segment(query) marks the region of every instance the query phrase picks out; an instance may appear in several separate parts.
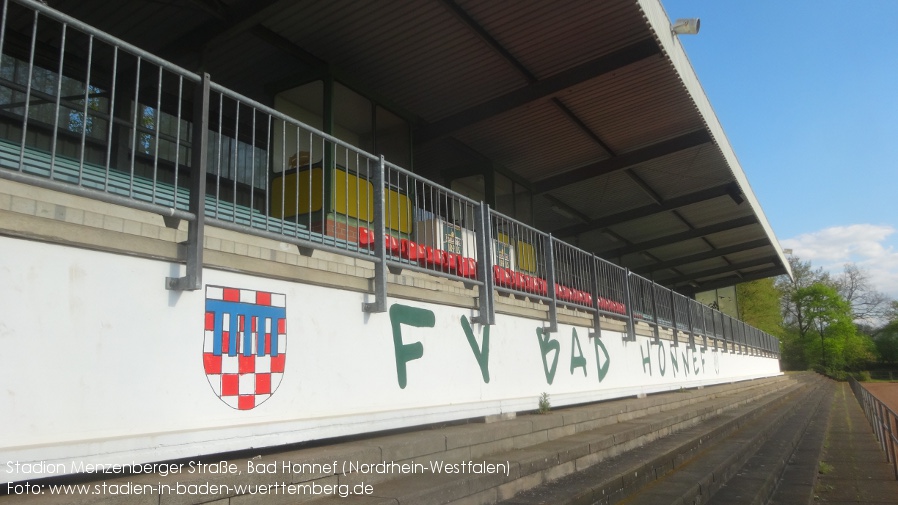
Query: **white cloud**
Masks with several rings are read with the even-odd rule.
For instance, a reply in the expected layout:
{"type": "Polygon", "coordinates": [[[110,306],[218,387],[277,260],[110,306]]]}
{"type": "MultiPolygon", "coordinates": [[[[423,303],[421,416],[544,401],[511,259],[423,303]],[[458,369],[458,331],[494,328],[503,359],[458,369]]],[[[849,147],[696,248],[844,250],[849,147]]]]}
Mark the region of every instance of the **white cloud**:
{"type": "Polygon", "coordinates": [[[825,270],[836,273],[841,271],[845,263],[853,262],[870,274],[870,279],[877,290],[881,291],[898,300],[898,250],[888,241],[898,230],[891,225],[854,224],[856,225],[832,227],[780,241],[783,247],[792,249],[794,254],[804,260],[810,260],[815,267],[821,267],[825,270]]]}

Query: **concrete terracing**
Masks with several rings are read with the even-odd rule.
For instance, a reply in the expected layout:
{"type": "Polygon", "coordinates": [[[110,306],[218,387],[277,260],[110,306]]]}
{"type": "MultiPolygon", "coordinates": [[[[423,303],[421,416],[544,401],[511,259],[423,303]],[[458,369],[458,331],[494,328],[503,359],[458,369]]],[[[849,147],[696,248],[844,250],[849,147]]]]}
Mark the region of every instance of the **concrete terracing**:
{"type": "Polygon", "coordinates": [[[698,491],[702,501],[725,482],[769,440],[783,439],[790,448],[802,438],[805,426],[833,389],[832,382],[810,375],[777,377],[553,410],[547,414],[524,414],[512,419],[429,427],[423,430],[354,439],[264,455],[248,453],[225,458],[243,471],[238,475],[137,475],[105,479],[106,486],[130,483],[137,485],[226,485],[230,488],[218,493],[176,495],[172,492],[122,496],[12,496],[0,498],[0,503],[317,503],[411,504],[560,503],[613,503],[641,491],[643,503],[657,503],[656,498],[673,490],[698,491]],[[308,495],[329,485],[354,490],[363,482],[371,494],[346,498],[308,495]],[[238,494],[235,485],[262,484],[273,494],[238,494]],[[247,465],[273,469],[269,474],[249,474],[247,465]],[[345,472],[344,463],[360,465],[360,473],[345,472]],[[668,487],[666,475],[682,482],[668,487]],[[778,430],[784,425],[795,428],[782,435],[778,430]],[[431,465],[444,464],[444,471],[434,472],[431,465]],[[282,494],[292,484],[295,494],[282,494]],[[447,473],[446,465],[462,473],[447,473]]]}
{"type": "Polygon", "coordinates": [[[124,503],[133,504],[242,504],[345,503],[374,504],[615,504],[717,503],[721,504],[898,503],[898,483],[849,387],[814,374],[805,373],[559,409],[547,413],[429,427],[419,430],[332,441],[265,454],[250,452],[205,460],[214,468],[222,459],[240,469],[239,474],[189,474],[117,476],[102,480],[70,480],[64,483],[108,490],[124,484],[158,491],[142,494],[48,495],[49,482],[42,482],[44,495],[0,497],[0,503],[51,504],[124,503]],[[176,494],[177,486],[228,486],[213,492],[176,494]],[[265,493],[241,491],[237,485],[262,485],[265,493]],[[327,491],[351,493],[346,497],[321,495],[327,491]],[[248,466],[270,471],[250,474],[248,466]]]}

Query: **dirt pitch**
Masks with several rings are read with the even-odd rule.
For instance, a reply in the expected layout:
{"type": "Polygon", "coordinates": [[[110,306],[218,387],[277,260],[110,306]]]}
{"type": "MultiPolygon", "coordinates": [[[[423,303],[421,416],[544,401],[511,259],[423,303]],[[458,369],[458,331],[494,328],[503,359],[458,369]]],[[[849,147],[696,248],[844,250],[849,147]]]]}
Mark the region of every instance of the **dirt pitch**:
{"type": "Polygon", "coordinates": [[[890,383],[863,383],[862,385],[875,396],[879,399],[894,412],[898,415],[898,382],[894,382],[890,383]]]}

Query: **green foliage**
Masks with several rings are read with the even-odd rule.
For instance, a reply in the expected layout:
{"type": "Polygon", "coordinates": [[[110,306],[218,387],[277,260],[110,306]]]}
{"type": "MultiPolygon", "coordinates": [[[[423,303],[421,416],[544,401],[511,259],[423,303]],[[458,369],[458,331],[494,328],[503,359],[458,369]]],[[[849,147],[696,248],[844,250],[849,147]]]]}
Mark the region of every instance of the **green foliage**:
{"type": "Polygon", "coordinates": [[[781,336],[783,332],[782,323],[783,319],[780,310],[780,292],[776,289],[773,278],[766,278],[736,285],[737,298],[740,318],[747,323],[772,335],[781,336]]]}
{"type": "Polygon", "coordinates": [[[801,370],[814,369],[836,378],[848,378],[844,371],[859,371],[878,359],[883,363],[898,364],[898,302],[874,290],[867,272],[851,263],[845,265],[843,272],[832,275],[795,256],[789,256],[793,277],[783,276],[740,284],[736,288],[740,319],[779,338],[781,367],[786,370],[801,370]]]}
{"type": "MultiPolygon", "coordinates": [[[[802,338],[794,328],[790,327],[785,330],[780,338],[781,342],[780,348],[781,352],[781,365],[786,370],[807,370],[811,368],[811,363],[808,358],[808,354],[805,349],[806,345],[802,338]]],[[[822,374],[822,365],[820,371],[822,374]]]]}
{"type": "Polygon", "coordinates": [[[550,412],[551,406],[548,393],[544,392],[538,397],[538,412],[541,414],[546,414],[550,412]]]}
{"type": "Polygon", "coordinates": [[[800,337],[805,350],[805,357],[810,363],[819,362],[825,368],[835,370],[858,369],[874,358],[872,341],[868,336],[858,333],[852,318],[851,306],[839,294],[834,287],[819,283],[798,289],[793,295],[796,304],[802,307],[805,326],[805,333],[800,337]]]}
{"type": "Polygon", "coordinates": [[[881,362],[890,364],[894,364],[898,363],[898,319],[892,321],[875,334],[873,338],[878,355],[881,362]]]}

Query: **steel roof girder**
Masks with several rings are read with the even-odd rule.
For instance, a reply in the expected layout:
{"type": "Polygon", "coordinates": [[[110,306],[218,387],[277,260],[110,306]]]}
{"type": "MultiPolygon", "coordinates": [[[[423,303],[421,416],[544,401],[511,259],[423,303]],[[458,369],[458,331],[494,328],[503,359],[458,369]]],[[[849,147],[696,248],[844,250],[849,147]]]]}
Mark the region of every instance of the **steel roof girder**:
{"type": "Polygon", "coordinates": [[[592,79],[661,53],[655,39],[643,39],[618,50],[510,92],[428,124],[419,126],[414,135],[417,144],[425,143],[451,134],[468,126],[535,101],[550,97],[567,89],[592,79]]]}
{"type": "Polygon", "coordinates": [[[653,204],[602,217],[581,225],[574,225],[552,231],[555,236],[564,237],[571,236],[629,221],[669,211],[704,201],[729,195],[735,182],[704,189],[699,191],[666,200],[659,205],[653,204]]]}
{"type": "Polygon", "coordinates": [[[599,255],[605,257],[618,257],[655,248],[673,244],[687,240],[705,237],[709,235],[759,223],[758,222],[756,216],[752,215],[690,230],[627,246],[600,252],[599,255]]]}
{"type": "Polygon", "coordinates": [[[710,142],[712,138],[705,129],[701,129],[620,155],[583,166],[561,174],[537,181],[534,186],[536,192],[543,193],[581,182],[585,180],[623,170],[645,162],[710,142]]]}

